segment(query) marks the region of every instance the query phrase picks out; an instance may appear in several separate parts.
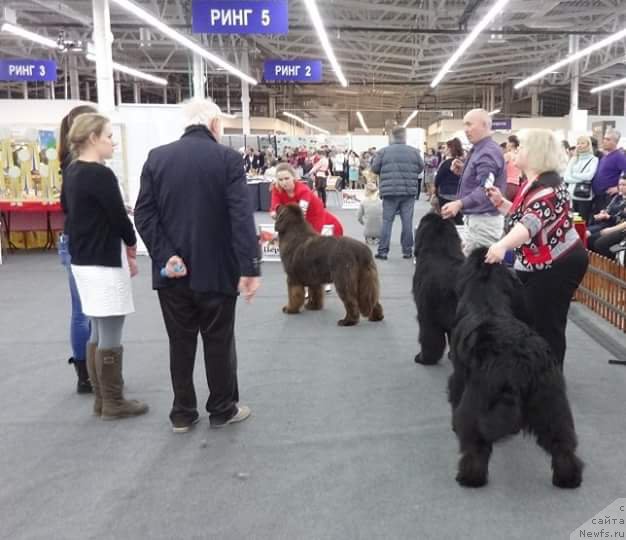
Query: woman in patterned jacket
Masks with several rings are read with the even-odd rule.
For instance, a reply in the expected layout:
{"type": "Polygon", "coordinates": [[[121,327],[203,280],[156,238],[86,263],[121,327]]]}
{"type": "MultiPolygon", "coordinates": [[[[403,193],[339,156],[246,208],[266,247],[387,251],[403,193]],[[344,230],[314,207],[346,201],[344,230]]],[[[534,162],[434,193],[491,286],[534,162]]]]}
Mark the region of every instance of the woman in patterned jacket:
{"type": "Polygon", "coordinates": [[[559,363],[563,365],[566,347],[565,332],[570,302],[586,271],[588,264],[588,255],[573,225],[570,215],[570,201],[567,189],[558,171],[563,169],[563,153],[559,143],[550,130],[530,129],[521,134],[517,165],[525,172],[527,179],[512,202],[505,199],[497,188],[488,188],[487,194],[494,205],[501,213],[509,216],[511,225],[509,232],[499,241],[490,247],[486,257],[487,263],[501,263],[507,250],[514,250],[516,255],[515,268],[525,288],[525,294],[535,330],[546,339],[559,363]]]}

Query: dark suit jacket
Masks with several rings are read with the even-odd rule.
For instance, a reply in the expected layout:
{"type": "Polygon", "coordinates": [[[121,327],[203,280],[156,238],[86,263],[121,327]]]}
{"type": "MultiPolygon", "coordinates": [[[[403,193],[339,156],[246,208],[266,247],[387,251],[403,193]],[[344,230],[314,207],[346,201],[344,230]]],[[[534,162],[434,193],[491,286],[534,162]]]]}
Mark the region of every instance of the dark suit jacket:
{"type": "Polygon", "coordinates": [[[157,289],[175,286],[185,286],[199,292],[213,292],[236,296],[240,276],[259,276],[258,244],[253,212],[247,188],[243,162],[238,152],[218,143],[206,127],[197,125],[188,127],[180,140],[154,149],[149,154],[141,175],[141,186],[135,210],[135,225],[145,243],[152,258],[153,288],[157,289]],[[180,255],[187,266],[188,276],[182,280],[160,277],[160,271],[172,255],[180,255]]]}

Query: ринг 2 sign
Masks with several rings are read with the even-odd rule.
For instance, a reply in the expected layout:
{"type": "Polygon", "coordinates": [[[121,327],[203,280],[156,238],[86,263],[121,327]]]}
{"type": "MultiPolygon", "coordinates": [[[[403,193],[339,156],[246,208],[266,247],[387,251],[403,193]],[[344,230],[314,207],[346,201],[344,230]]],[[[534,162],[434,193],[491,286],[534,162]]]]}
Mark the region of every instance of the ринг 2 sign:
{"type": "Polygon", "coordinates": [[[57,81],[57,65],[55,61],[51,60],[13,59],[4,59],[0,61],[0,81],[7,81],[33,82],[38,81],[57,81]]]}
{"type": "Polygon", "coordinates": [[[231,33],[242,34],[288,34],[288,7],[287,0],[193,0],[192,7],[192,32],[197,33],[220,33],[227,34],[231,33]]]}
{"type": "Polygon", "coordinates": [[[322,64],[321,60],[268,60],[264,62],[264,80],[267,82],[320,82],[322,79],[322,64]]]}

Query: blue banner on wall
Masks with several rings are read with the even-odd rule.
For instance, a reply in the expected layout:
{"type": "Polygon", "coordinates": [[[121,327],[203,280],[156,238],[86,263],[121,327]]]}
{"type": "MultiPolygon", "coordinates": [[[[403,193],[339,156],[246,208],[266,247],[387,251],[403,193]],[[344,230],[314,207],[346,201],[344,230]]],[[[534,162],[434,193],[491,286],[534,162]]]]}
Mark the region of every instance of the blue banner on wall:
{"type": "Polygon", "coordinates": [[[267,82],[320,82],[322,79],[322,64],[321,60],[266,60],[264,63],[264,80],[267,82]]]}
{"type": "Polygon", "coordinates": [[[249,34],[288,34],[288,4],[286,0],[193,0],[192,7],[192,31],[196,33],[249,34]]]}
{"type": "Polygon", "coordinates": [[[492,119],[492,129],[495,130],[511,130],[512,128],[512,119],[508,118],[509,119],[505,119],[499,118],[501,119],[492,119]]]}
{"type": "Polygon", "coordinates": [[[2,59],[0,62],[0,81],[19,81],[23,82],[46,81],[57,81],[57,65],[55,61],[51,60],[13,59],[2,59]]]}

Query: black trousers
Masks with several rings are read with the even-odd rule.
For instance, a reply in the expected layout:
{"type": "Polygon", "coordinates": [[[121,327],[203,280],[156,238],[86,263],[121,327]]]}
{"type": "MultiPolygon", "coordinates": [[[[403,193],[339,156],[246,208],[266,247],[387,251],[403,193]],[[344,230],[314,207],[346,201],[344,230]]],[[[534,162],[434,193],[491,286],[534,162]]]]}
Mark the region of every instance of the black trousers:
{"type": "Polygon", "coordinates": [[[589,249],[599,254],[611,259],[615,259],[616,255],[610,251],[610,247],[619,243],[626,238],[626,231],[618,231],[603,235],[601,235],[599,231],[591,235],[588,240],[589,245],[589,249]]]}
{"type": "Polygon", "coordinates": [[[580,242],[566,255],[553,264],[551,268],[546,270],[530,272],[517,272],[524,285],[525,296],[532,320],[534,330],[547,341],[560,366],[562,366],[565,358],[567,317],[571,301],[586,272],[589,261],[587,253],[580,242]]]}
{"type": "Polygon", "coordinates": [[[197,417],[197,402],[193,379],[198,334],[202,336],[206,376],[210,394],[205,408],[210,414],[211,421],[223,422],[229,419],[237,413],[238,392],[236,351],[235,347],[234,330],[236,298],[213,293],[198,293],[182,286],[157,290],[170,345],[170,368],[174,397],[170,419],[191,420],[197,417]]]}

